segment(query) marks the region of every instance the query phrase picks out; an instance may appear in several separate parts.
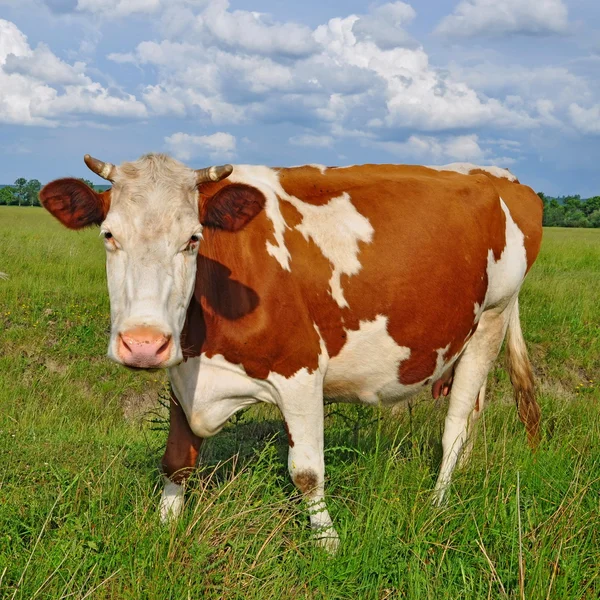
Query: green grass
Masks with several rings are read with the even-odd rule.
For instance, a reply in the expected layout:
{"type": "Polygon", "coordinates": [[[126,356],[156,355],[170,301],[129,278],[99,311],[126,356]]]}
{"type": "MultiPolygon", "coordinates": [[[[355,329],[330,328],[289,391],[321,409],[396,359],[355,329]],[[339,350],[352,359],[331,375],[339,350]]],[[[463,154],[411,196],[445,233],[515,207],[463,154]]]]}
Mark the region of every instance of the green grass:
{"type": "Polygon", "coordinates": [[[440,461],[440,438],[445,408],[423,397],[409,410],[392,414],[351,406],[328,407],[326,446],[329,506],[343,542],[339,554],[331,559],[312,544],[302,504],[286,473],[286,437],[276,413],[264,407],[247,411],[203,446],[203,465],[189,486],[185,516],[172,528],[160,526],[157,510],[161,487],[158,465],[166,437],[159,397],[165,395],[164,373],[132,373],[104,359],[110,317],[103,270],[104,252],[96,230],[80,233],[66,232],[41,210],[0,207],[0,269],[11,277],[0,285],[0,598],[94,598],[137,599],[227,598],[430,599],[519,598],[600,598],[600,231],[547,229],[542,253],[524,288],[521,303],[523,326],[538,379],[544,434],[541,450],[532,456],[510,400],[510,386],[500,363],[490,376],[490,404],[482,419],[471,465],[456,474],[446,508],[434,509],[429,502],[440,461]],[[519,551],[526,571],[522,591],[519,582],[519,551]]]}

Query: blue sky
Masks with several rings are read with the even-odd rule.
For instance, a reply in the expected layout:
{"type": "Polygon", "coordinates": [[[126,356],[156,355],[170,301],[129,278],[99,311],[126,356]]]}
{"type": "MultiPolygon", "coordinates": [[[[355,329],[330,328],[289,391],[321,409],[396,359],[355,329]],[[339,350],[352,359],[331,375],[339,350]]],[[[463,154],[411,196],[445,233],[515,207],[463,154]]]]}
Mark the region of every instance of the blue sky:
{"type": "Polygon", "coordinates": [[[225,162],[289,165],[308,163],[345,164],[376,162],[435,164],[463,161],[509,167],[524,183],[551,194],[600,195],[600,3],[596,0],[428,0],[405,2],[221,0],[0,0],[0,183],[10,183],[20,176],[46,181],[68,175],[94,178],[81,161],[85,152],[115,164],[151,152],[168,152],[195,167],[225,162]]]}

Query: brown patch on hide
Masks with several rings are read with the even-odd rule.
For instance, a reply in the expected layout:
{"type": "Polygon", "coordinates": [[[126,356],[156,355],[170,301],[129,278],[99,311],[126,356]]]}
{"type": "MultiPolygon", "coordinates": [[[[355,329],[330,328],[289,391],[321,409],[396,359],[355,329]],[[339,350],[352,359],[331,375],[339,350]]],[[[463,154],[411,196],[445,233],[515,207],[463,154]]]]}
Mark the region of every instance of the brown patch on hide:
{"type": "Polygon", "coordinates": [[[294,483],[299,490],[304,494],[309,494],[314,491],[317,486],[318,482],[317,476],[314,471],[310,470],[303,470],[293,475],[293,479],[294,483]]]}
{"type": "Polygon", "coordinates": [[[290,431],[287,421],[284,420],[284,427],[286,431],[288,439],[288,444],[290,448],[293,448],[295,444],[290,431]]]}

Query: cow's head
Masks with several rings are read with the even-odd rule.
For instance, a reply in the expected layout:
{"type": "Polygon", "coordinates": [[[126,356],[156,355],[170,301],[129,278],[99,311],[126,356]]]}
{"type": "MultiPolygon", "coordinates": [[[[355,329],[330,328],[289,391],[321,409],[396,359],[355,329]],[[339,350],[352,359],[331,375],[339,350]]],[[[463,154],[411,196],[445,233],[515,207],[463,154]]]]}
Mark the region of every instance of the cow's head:
{"type": "Polygon", "coordinates": [[[98,224],[106,249],[106,264],[112,325],[108,354],[113,360],[131,367],[154,368],[173,366],[182,360],[180,337],[196,277],[196,259],[204,228],[209,227],[235,231],[245,226],[263,207],[261,199],[242,184],[209,184],[227,178],[233,171],[232,165],[194,170],[165,155],[149,154],[136,161],[116,166],[85,156],[85,161],[90,169],[112,183],[112,188],[99,194],[77,179],[59,179],[48,184],[39,192],[42,205],[67,227],[75,230],[98,224]]]}

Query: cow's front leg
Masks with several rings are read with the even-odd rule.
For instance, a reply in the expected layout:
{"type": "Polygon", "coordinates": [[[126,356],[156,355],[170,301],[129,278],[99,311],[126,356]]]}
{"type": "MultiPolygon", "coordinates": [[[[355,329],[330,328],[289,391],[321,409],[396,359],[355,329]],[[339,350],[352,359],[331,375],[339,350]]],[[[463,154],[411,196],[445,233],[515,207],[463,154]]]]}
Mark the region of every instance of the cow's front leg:
{"type": "Polygon", "coordinates": [[[160,505],[160,517],[163,522],[169,522],[180,516],[183,507],[184,497],[184,483],[196,464],[202,439],[194,434],[190,428],[185,414],[178,400],[171,390],[170,409],[170,427],[165,452],[162,459],[162,466],[165,482],[160,505]]]}
{"type": "Polygon", "coordinates": [[[325,466],[324,461],[324,415],[322,378],[318,373],[310,375],[303,373],[304,377],[298,376],[296,381],[288,380],[287,385],[280,387],[280,406],[288,436],[289,451],[288,456],[288,468],[292,481],[302,493],[308,509],[311,526],[318,544],[333,554],[339,545],[339,539],[327,509],[324,493],[325,466]]]}

